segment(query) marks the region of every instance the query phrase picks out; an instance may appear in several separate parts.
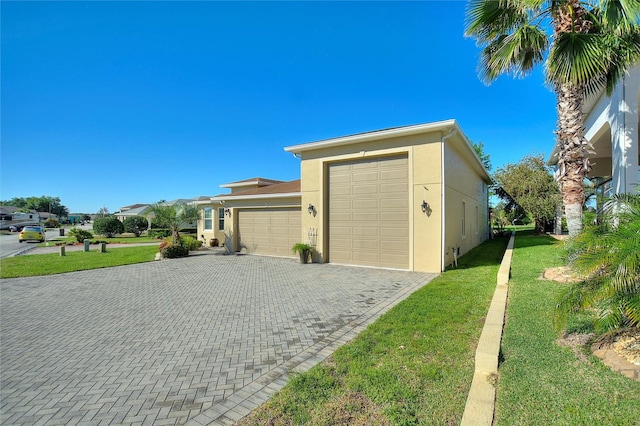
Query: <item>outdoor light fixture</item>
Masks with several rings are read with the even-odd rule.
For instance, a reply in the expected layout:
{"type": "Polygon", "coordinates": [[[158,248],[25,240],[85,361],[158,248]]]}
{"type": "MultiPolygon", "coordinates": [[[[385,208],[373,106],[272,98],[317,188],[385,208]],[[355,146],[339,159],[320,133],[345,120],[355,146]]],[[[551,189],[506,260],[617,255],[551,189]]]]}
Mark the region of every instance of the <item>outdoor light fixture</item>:
{"type": "Polygon", "coordinates": [[[424,200],[423,200],[421,205],[420,206],[423,213],[426,213],[429,207],[428,203],[424,200]]]}
{"type": "Polygon", "coordinates": [[[315,215],[316,210],[314,205],[313,207],[313,204],[309,203],[308,208],[308,213],[314,215],[315,215]]]}
{"type": "Polygon", "coordinates": [[[231,216],[231,212],[229,208],[226,208],[224,211],[224,213],[225,215],[230,217],[231,216]]]}

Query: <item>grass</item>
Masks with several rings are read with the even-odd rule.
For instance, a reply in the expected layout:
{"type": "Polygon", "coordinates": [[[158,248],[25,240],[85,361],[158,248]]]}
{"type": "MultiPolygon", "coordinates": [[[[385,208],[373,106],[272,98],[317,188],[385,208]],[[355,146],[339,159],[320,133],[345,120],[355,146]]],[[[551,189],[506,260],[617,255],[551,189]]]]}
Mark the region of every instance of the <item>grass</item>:
{"type": "Polygon", "coordinates": [[[105,253],[101,253],[96,250],[90,252],[76,251],[68,251],[64,257],[58,253],[17,256],[0,260],[0,278],[10,278],[56,274],[77,271],[125,265],[152,261],[159,249],[155,246],[144,246],[110,249],[105,253]]]}
{"type": "Polygon", "coordinates": [[[457,269],[449,270],[413,294],[384,315],[348,344],[340,348],[329,358],[305,373],[295,376],[279,393],[241,422],[242,425],[265,424],[281,425],[290,424],[324,425],[329,424],[403,424],[458,424],[461,419],[473,374],[475,349],[496,283],[496,276],[507,240],[499,239],[487,242],[461,258],[457,269]]]}
{"type": "MultiPolygon", "coordinates": [[[[564,284],[537,279],[544,268],[561,265],[561,246],[551,238],[517,234],[513,260],[506,322],[502,344],[503,359],[497,388],[496,425],[583,425],[592,424],[625,425],[640,424],[640,382],[634,381],[612,371],[593,355],[589,355],[584,361],[577,358],[570,348],[557,346],[556,342],[558,335],[552,328],[552,314],[557,294],[564,284]]],[[[589,320],[584,318],[574,318],[572,327],[577,330],[589,331],[589,320]]]]}
{"type": "MultiPolygon", "coordinates": [[[[117,237],[109,238],[103,237],[99,235],[95,235],[91,240],[91,244],[98,242],[105,242],[113,244],[118,243],[132,244],[135,243],[160,243],[162,240],[146,237],[145,236],[137,237],[133,234],[125,234],[117,237]]],[[[65,237],[57,237],[48,240],[49,246],[59,243],[78,243],[75,237],[66,235],[65,237]]],[[[47,243],[39,243],[37,247],[45,247],[47,243]]]]}

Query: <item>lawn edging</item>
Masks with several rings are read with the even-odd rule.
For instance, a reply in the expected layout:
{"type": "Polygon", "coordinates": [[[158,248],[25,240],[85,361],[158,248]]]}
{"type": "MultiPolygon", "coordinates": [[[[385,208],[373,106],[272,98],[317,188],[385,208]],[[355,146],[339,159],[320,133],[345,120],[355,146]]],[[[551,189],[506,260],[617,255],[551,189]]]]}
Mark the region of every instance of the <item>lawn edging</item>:
{"type": "Polygon", "coordinates": [[[496,390],[495,385],[497,379],[500,348],[505,316],[512,257],[515,238],[515,230],[511,236],[497,275],[497,285],[485,321],[476,351],[474,375],[460,426],[492,425],[494,415],[496,390]]]}

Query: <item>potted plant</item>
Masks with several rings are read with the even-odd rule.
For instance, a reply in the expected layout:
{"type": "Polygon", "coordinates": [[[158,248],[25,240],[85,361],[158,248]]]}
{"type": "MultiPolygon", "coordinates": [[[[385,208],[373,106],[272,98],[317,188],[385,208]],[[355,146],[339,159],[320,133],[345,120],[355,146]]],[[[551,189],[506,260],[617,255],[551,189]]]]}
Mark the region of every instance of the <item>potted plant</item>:
{"type": "Polygon", "coordinates": [[[311,245],[304,243],[297,243],[292,247],[292,251],[299,254],[300,258],[300,262],[303,264],[307,264],[309,261],[313,248],[311,245]]]}

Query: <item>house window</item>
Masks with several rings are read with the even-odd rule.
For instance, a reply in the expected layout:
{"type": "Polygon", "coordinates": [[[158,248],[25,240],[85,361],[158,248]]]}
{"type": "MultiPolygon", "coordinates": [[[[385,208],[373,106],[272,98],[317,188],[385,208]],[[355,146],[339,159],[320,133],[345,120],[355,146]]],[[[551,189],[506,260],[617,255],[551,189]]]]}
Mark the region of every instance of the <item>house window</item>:
{"type": "Polygon", "coordinates": [[[463,200],[462,205],[462,212],[461,225],[462,237],[465,237],[466,235],[466,225],[465,221],[466,211],[466,204],[463,200]]]}
{"type": "Polygon", "coordinates": [[[476,226],[475,230],[475,234],[479,234],[478,233],[480,226],[479,217],[479,213],[478,206],[475,206],[475,222],[476,226]]]}
{"type": "Polygon", "coordinates": [[[218,230],[223,231],[224,229],[224,208],[220,207],[219,209],[218,207],[218,230]]]}
{"type": "Polygon", "coordinates": [[[203,209],[204,210],[203,214],[204,220],[204,229],[205,231],[209,230],[209,231],[213,229],[212,226],[212,207],[208,207],[203,209]]]}

